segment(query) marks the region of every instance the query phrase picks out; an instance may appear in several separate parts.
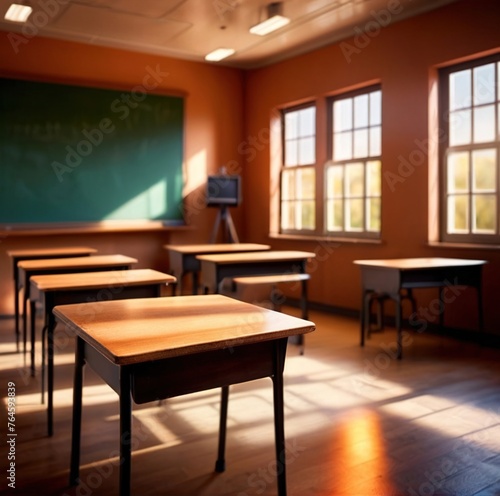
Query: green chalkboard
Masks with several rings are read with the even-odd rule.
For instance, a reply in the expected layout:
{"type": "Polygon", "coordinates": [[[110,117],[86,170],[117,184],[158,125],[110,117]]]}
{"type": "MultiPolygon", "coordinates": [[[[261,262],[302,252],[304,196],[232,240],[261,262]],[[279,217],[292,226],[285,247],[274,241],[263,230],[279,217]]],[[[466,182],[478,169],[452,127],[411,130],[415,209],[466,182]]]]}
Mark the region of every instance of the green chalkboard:
{"type": "Polygon", "coordinates": [[[0,79],[0,224],[11,226],[27,224],[88,223],[103,221],[141,220],[182,221],[183,98],[148,93],[142,86],[136,86],[130,92],[57,84],[7,79],[0,79]]]}

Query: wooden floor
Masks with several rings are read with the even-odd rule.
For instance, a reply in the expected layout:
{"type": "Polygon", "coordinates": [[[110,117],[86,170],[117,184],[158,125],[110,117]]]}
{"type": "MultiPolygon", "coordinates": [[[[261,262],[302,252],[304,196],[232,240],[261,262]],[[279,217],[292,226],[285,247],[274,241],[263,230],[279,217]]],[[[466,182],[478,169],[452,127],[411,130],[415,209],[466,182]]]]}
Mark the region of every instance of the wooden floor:
{"type": "MultiPolygon", "coordinates": [[[[364,349],[359,348],[358,321],[315,311],[310,316],[318,330],[307,337],[305,354],[301,357],[296,346],[289,346],[285,368],[285,396],[288,494],[294,496],[400,496],[500,496],[500,351],[423,333],[410,336],[401,362],[394,359],[395,334],[392,329],[373,335],[364,349]]],[[[271,380],[265,379],[231,387],[230,395],[226,471],[222,474],[213,473],[217,443],[219,390],[212,390],[169,400],[161,404],[134,406],[132,489],[135,495],[202,496],[237,496],[276,495],[271,380]]],[[[16,353],[12,319],[0,321],[0,364],[2,456],[1,488],[14,495],[107,496],[117,493],[118,470],[118,397],[88,369],[85,375],[81,486],[68,488],[70,438],[73,343],[63,327],[56,330],[55,407],[54,437],[46,438],[46,410],[40,403],[40,377],[28,377],[22,354],[16,353]],[[6,488],[6,398],[8,381],[15,383],[17,403],[15,429],[16,490],[6,488]]]]}

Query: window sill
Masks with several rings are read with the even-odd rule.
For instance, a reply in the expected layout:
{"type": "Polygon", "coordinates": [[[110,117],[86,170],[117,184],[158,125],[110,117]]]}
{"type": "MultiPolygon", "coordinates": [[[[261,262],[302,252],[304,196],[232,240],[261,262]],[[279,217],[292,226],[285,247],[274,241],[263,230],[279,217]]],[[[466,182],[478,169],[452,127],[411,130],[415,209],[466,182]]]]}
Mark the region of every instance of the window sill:
{"type": "Polygon", "coordinates": [[[337,237],[329,236],[322,236],[316,235],[310,236],[294,234],[269,233],[269,238],[273,239],[284,240],[302,241],[309,242],[322,242],[341,243],[362,244],[377,245],[381,245],[385,242],[379,239],[359,238],[337,237]]]}
{"type": "Polygon", "coordinates": [[[427,246],[434,248],[456,249],[475,250],[500,250],[500,245],[492,244],[484,244],[476,243],[478,244],[470,243],[459,243],[445,242],[429,241],[427,246]]]}

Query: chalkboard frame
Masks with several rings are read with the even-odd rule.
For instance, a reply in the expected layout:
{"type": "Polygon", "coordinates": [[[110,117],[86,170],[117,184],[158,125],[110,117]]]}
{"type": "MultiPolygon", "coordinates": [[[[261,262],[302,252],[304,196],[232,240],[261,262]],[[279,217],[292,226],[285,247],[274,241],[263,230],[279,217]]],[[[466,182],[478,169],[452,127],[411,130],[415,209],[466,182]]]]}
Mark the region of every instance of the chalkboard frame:
{"type": "MultiPolygon", "coordinates": [[[[167,171],[162,168],[163,164],[150,166],[155,179],[160,178],[162,183],[175,180],[174,193],[169,188],[168,193],[177,195],[168,206],[169,210],[164,212],[160,209],[168,202],[160,196],[168,189],[153,183],[152,189],[157,188],[152,198],[159,199],[160,208],[156,206],[156,213],[141,213],[140,218],[121,214],[114,218],[98,217],[85,219],[79,218],[44,218],[42,201],[33,211],[34,220],[16,217],[17,196],[13,196],[11,190],[15,190],[14,185],[8,181],[1,181],[0,188],[0,209],[4,209],[4,214],[0,216],[0,232],[22,232],[49,229],[57,231],[84,231],[154,229],[168,228],[185,226],[182,192],[184,183],[183,171],[184,139],[184,93],[175,91],[166,93],[147,91],[143,86],[137,85],[131,89],[113,88],[95,85],[42,80],[22,79],[15,77],[0,75],[0,119],[5,121],[0,123],[0,158],[2,165],[4,180],[6,170],[19,168],[26,162],[21,162],[23,156],[28,154],[30,147],[35,147],[32,140],[21,146],[17,135],[17,161],[6,162],[6,148],[16,148],[16,139],[6,133],[7,126],[6,107],[12,107],[20,103],[20,95],[26,97],[27,93],[26,88],[35,88],[39,99],[42,103],[39,111],[46,116],[48,106],[56,116],[51,127],[47,126],[48,130],[61,129],[66,124],[60,123],[58,129],[54,124],[61,115],[65,116],[68,111],[62,98],[59,108],[44,104],[45,93],[66,92],[78,99],[82,92],[88,95],[95,95],[104,100],[106,107],[97,120],[95,115],[89,117],[87,124],[73,130],[73,135],[77,135],[79,148],[69,141],[57,143],[59,148],[63,150],[64,159],[54,160],[50,163],[53,184],[66,182],[72,175],[76,177],[79,170],[91,174],[88,160],[85,168],[80,166],[87,157],[81,152],[79,164],[76,151],[83,152],[89,148],[89,144],[94,146],[92,153],[105,149],[107,137],[111,136],[116,140],[118,126],[133,128],[128,116],[133,114],[141,127],[137,137],[145,153],[144,157],[149,157],[147,153],[153,142],[149,136],[139,135],[144,132],[141,119],[148,117],[147,112],[151,113],[156,109],[156,120],[161,119],[158,123],[158,133],[170,131],[174,140],[172,145],[175,157],[168,165],[172,168],[167,171]],[[16,95],[14,90],[20,86],[20,94],[16,95]],[[70,161],[75,158],[75,165],[70,161]],[[81,131],[79,135],[75,130],[81,131]]],[[[36,129],[36,123],[26,110],[26,106],[30,109],[33,104],[33,98],[30,103],[23,102],[18,113],[24,117],[25,128],[32,131],[36,129]]],[[[166,149],[155,136],[154,144],[163,153],[166,149]]],[[[120,177],[121,170],[115,162],[112,166],[117,168],[113,175],[120,177]]],[[[59,207],[66,207],[67,198],[61,197],[59,207]]],[[[21,177],[29,186],[35,188],[28,177],[21,177]]],[[[28,175],[29,167],[23,166],[21,172],[28,175]]],[[[131,141],[126,134],[121,139],[126,139],[125,146],[131,141]]],[[[17,130],[24,129],[16,121],[17,130]]],[[[136,176],[135,182],[139,183],[142,178],[136,176]]],[[[42,156],[45,149],[40,148],[42,156]]],[[[119,160],[113,155],[112,160],[119,160]]],[[[105,171],[102,167],[98,172],[105,171]]],[[[140,202],[135,200],[135,206],[140,202]]],[[[136,210],[130,210],[136,215],[136,210]]],[[[133,165],[129,165],[133,170],[133,165]]]]}

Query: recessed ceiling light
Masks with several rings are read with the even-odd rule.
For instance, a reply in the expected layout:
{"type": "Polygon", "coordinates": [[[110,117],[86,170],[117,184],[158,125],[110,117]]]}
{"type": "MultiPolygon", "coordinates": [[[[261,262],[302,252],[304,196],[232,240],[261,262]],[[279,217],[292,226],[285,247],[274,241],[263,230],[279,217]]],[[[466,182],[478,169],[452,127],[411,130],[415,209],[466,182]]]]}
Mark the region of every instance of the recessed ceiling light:
{"type": "Polygon", "coordinates": [[[210,61],[219,61],[235,53],[235,49],[225,48],[220,48],[211,52],[205,56],[205,60],[210,61]]]}
{"type": "Polygon", "coordinates": [[[250,28],[250,33],[262,36],[266,35],[286,25],[290,22],[290,19],[282,15],[282,2],[276,2],[268,5],[267,10],[268,18],[265,20],[255,25],[250,28]]]}
{"type": "Polygon", "coordinates": [[[31,6],[12,3],[4,16],[4,19],[9,21],[16,22],[26,22],[33,10],[31,6]]]}
{"type": "Polygon", "coordinates": [[[264,36],[288,24],[291,21],[287,18],[279,15],[276,15],[250,28],[250,33],[262,36],[264,36]]]}

